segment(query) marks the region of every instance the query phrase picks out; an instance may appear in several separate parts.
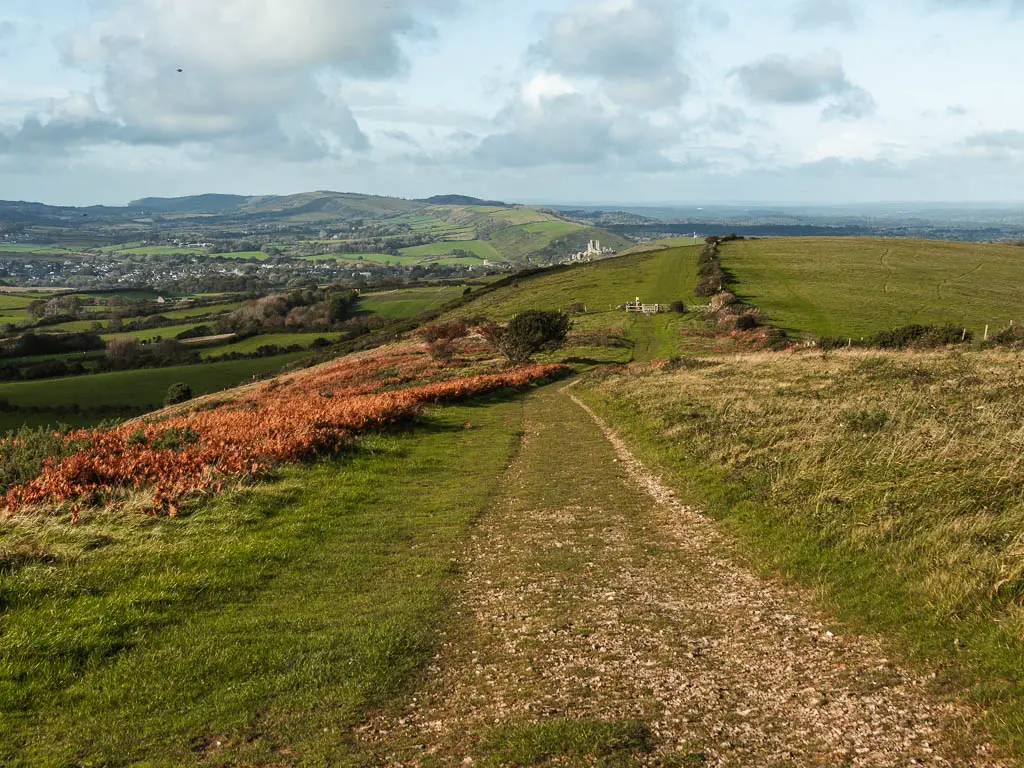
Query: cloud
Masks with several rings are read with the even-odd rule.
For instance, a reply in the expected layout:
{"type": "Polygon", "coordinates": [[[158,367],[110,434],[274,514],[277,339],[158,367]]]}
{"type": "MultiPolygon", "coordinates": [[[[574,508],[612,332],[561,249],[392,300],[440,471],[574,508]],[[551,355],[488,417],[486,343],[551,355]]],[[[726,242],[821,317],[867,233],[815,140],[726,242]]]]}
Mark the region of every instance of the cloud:
{"type": "Polygon", "coordinates": [[[857,10],[851,0],[801,0],[794,9],[793,16],[793,24],[796,29],[812,30],[830,27],[851,30],[856,27],[858,18],[857,10]]]}
{"type": "Polygon", "coordinates": [[[822,118],[826,120],[858,120],[872,115],[877,109],[877,103],[870,93],[864,89],[856,86],[852,86],[838,97],[836,101],[827,106],[822,113],[822,118]]]}
{"type": "Polygon", "coordinates": [[[848,79],[838,54],[832,50],[797,58],[776,54],[733,70],[743,92],[755,102],[784,105],[805,105],[817,103],[829,97],[836,99],[825,108],[822,114],[823,119],[859,119],[873,113],[877,106],[871,94],[848,79]]]}
{"type": "Polygon", "coordinates": [[[384,130],[381,135],[396,142],[417,148],[421,147],[420,143],[415,138],[405,131],[397,130],[384,130]]]}
{"type": "Polygon", "coordinates": [[[338,79],[385,79],[403,74],[408,68],[402,42],[434,35],[433,20],[456,7],[456,0],[392,0],[386,5],[356,0],[142,0],[135,2],[122,1],[104,18],[71,34],[64,42],[65,62],[96,75],[102,85],[92,102],[105,104],[105,112],[71,122],[54,113],[32,115],[20,125],[0,129],[0,147],[34,147],[66,139],[70,146],[106,141],[169,145],[198,143],[234,153],[279,154],[282,158],[301,159],[368,150],[370,143],[336,88],[338,79]]]}
{"type": "Polygon", "coordinates": [[[18,33],[18,27],[16,23],[10,20],[0,21],[0,41],[15,37],[18,33]]]}
{"type": "Polygon", "coordinates": [[[684,38],[680,26],[677,5],[669,0],[605,0],[599,4],[587,3],[578,5],[553,21],[541,39],[530,48],[530,57],[550,71],[571,77],[593,78],[600,82],[608,96],[618,103],[654,109],[678,104],[690,87],[690,78],[682,71],[679,61],[679,41],[684,38]]]}
{"type": "Polygon", "coordinates": [[[1014,16],[1024,16],[1024,0],[929,0],[928,5],[934,10],[957,10],[961,9],[974,10],[1002,10],[1014,16]]]}
{"type": "Polygon", "coordinates": [[[969,114],[969,110],[961,105],[951,105],[945,109],[945,115],[951,117],[962,117],[969,114]]]}
{"type": "Polygon", "coordinates": [[[665,168],[672,165],[659,151],[670,142],[670,135],[633,116],[626,118],[603,105],[599,100],[579,92],[569,91],[547,79],[544,87],[532,82],[524,86],[519,97],[505,112],[502,119],[511,126],[483,138],[470,154],[472,162],[488,167],[524,168],[550,165],[597,166],[613,162],[623,162],[652,170],[665,168]]]}
{"type": "Polygon", "coordinates": [[[740,135],[753,122],[742,109],[721,104],[717,104],[711,109],[705,119],[707,123],[716,133],[728,135],[740,135]]]}
{"type": "Polygon", "coordinates": [[[967,137],[963,142],[964,146],[976,153],[987,154],[999,154],[1024,152],[1024,131],[1016,130],[1004,130],[995,132],[983,132],[967,137]]]}

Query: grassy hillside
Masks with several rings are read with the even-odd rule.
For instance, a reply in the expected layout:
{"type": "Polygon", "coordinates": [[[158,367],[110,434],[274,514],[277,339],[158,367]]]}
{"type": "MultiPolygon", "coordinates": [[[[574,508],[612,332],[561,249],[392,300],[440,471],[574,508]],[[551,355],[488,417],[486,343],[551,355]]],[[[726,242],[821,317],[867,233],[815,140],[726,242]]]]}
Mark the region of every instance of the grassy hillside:
{"type": "Polygon", "coordinates": [[[910,323],[933,323],[963,325],[980,335],[988,323],[994,328],[1024,321],[1020,308],[1024,302],[1024,249],[1005,245],[857,238],[787,238],[727,243],[721,250],[722,265],[737,278],[735,288],[739,295],[762,309],[775,324],[788,330],[809,331],[819,335],[860,336],[910,323]]]}
{"type": "Polygon", "coordinates": [[[464,288],[457,286],[453,287],[429,288],[414,288],[378,293],[371,293],[361,296],[358,303],[358,311],[377,315],[389,319],[413,317],[421,312],[438,309],[448,302],[463,295],[464,288]]]}
{"type": "Polygon", "coordinates": [[[582,229],[581,225],[560,221],[543,221],[533,223],[506,227],[495,232],[490,237],[491,244],[508,260],[513,261],[522,260],[535,251],[541,250],[557,238],[582,229]]]}
{"type": "Polygon", "coordinates": [[[586,397],[673,483],[688,503],[698,503],[728,526],[766,568],[797,577],[821,592],[826,603],[852,623],[898,637],[908,650],[944,667],[949,691],[967,690],[992,712],[991,723],[1009,741],[1024,749],[1024,552],[1024,468],[1020,460],[1024,406],[1018,394],[1024,366],[1018,353],[845,353],[830,355],[764,354],[720,359],[664,371],[617,375],[591,384],[586,397]]]}
{"type": "Polygon", "coordinates": [[[513,284],[484,295],[457,311],[457,316],[484,315],[497,320],[505,320],[526,309],[565,310],[574,303],[584,303],[587,312],[573,316],[575,329],[585,331],[610,329],[622,332],[637,344],[632,355],[639,360],[670,356],[680,351],[679,330],[701,326],[701,321],[691,316],[669,313],[648,317],[632,315],[615,308],[640,297],[643,302],[669,304],[677,299],[689,304],[697,282],[695,246],[614,258],[586,264],[555,268],[517,281],[513,284]]]}
{"type": "Polygon", "coordinates": [[[471,252],[485,259],[497,262],[503,260],[502,254],[489,242],[476,240],[468,241],[450,241],[406,248],[401,250],[402,256],[417,258],[423,258],[451,254],[455,249],[471,252]]]}
{"type": "Polygon", "coordinates": [[[454,557],[461,555],[471,524],[489,503],[518,436],[522,406],[514,401],[434,410],[422,428],[385,437],[369,436],[343,458],[283,470],[277,481],[248,492],[218,495],[179,519],[101,515],[87,516],[73,527],[51,518],[0,522],[0,551],[17,553],[0,582],[0,604],[5,640],[0,646],[0,763],[7,765],[344,765],[355,748],[351,730],[373,709],[391,703],[430,659],[441,640],[454,557]]]}
{"type": "Polygon", "coordinates": [[[689,301],[697,281],[695,248],[678,248],[659,252],[618,257],[586,264],[555,268],[518,280],[513,284],[481,297],[460,311],[465,314],[485,314],[496,319],[507,319],[526,309],[566,309],[570,304],[581,302],[587,305],[587,312],[580,320],[592,327],[624,327],[626,314],[614,308],[639,296],[646,303],[669,303],[675,300],[689,301]]]}

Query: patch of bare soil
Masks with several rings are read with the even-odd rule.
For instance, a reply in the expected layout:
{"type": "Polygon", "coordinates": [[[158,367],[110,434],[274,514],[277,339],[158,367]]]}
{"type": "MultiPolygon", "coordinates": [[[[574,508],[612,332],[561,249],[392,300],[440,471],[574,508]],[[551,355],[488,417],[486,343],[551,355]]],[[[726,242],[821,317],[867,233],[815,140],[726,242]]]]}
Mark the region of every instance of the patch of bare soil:
{"type": "Polygon", "coordinates": [[[457,606],[458,618],[418,694],[402,712],[378,717],[357,734],[383,765],[401,766],[486,763],[486,735],[497,726],[572,718],[643,720],[653,733],[655,751],[629,757],[631,765],[781,766],[1001,766],[970,708],[939,695],[929,675],[911,672],[894,662],[878,639],[843,634],[811,609],[807,595],[760,579],[729,558],[730,543],[697,511],[679,501],[599,418],[567,392],[544,391],[528,401],[524,442],[504,481],[503,498],[479,526],[464,561],[457,606]]]}

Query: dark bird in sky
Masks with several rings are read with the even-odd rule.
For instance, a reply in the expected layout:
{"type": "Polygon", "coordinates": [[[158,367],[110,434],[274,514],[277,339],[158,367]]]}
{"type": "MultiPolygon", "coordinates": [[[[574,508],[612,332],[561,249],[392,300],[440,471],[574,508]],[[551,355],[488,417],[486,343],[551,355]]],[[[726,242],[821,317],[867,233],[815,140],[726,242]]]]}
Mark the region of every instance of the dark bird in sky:
{"type": "Polygon", "coordinates": [[[178,68],[176,71],[179,73],[183,73],[183,69],[182,68],[178,68]]]}

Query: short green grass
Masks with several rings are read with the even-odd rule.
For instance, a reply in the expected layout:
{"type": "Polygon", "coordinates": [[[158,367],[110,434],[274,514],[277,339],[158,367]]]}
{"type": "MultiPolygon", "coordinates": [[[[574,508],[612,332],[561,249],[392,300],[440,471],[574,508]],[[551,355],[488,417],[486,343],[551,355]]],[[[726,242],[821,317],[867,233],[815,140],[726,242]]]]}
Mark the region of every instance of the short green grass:
{"type": "Polygon", "coordinates": [[[735,290],[740,297],[761,308],[774,324],[791,331],[807,331],[819,335],[858,337],[910,323],[962,325],[982,336],[986,323],[995,329],[1013,322],[1024,322],[1024,249],[1015,246],[931,241],[858,238],[782,238],[728,243],[721,250],[722,265],[736,277],[735,290]]]}
{"type": "Polygon", "coordinates": [[[181,382],[189,384],[195,394],[212,392],[243,383],[254,376],[275,370],[300,357],[302,352],[277,357],[115,372],[30,382],[0,382],[0,397],[15,405],[48,407],[77,404],[84,409],[105,405],[160,406],[170,384],[181,382]]]}
{"type": "Polygon", "coordinates": [[[484,766],[532,766],[549,764],[552,759],[574,760],[573,764],[586,765],[605,764],[613,758],[621,760],[643,755],[652,751],[654,739],[649,727],[641,721],[607,721],[591,719],[572,719],[560,718],[533,724],[509,725],[494,728],[483,737],[484,766]]]}
{"type": "Polygon", "coordinates": [[[51,245],[18,244],[6,243],[0,240],[0,253],[58,254],[63,255],[77,252],[60,246],[51,245]]]}
{"type": "Polygon", "coordinates": [[[445,304],[461,296],[465,289],[458,286],[437,288],[413,288],[381,293],[372,293],[361,296],[357,306],[359,311],[380,316],[389,319],[397,319],[413,317],[420,313],[440,308],[445,304]]]}
{"type": "Polygon", "coordinates": [[[471,240],[467,241],[460,241],[444,242],[402,249],[401,252],[403,256],[421,258],[448,255],[457,249],[474,253],[482,259],[499,262],[504,260],[501,253],[489,242],[478,240],[471,240]]]}
{"type": "Polygon", "coordinates": [[[561,221],[542,221],[508,227],[497,231],[490,236],[490,242],[507,261],[520,261],[530,254],[545,247],[557,238],[582,229],[582,225],[561,221]]]}
{"type": "Polygon", "coordinates": [[[337,460],[283,470],[279,480],[245,493],[231,493],[195,506],[182,518],[87,516],[72,528],[63,520],[8,521],[0,524],[0,550],[6,553],[0,595],[5,640],[0,647],[0,762],[13,768],[41,765],[359,765],[350,730],[371,708],[387,704],[403,693],[438,645],[454,558],[461,553],[471,522],[489,503],[518,436],[522,405],[516,402],[495,402],[436,410],[410,433],[362,439],[359,450],[337,460]]]}
{"type": "Polygon", "coordinates": [[[218,258],[222,258],[239,260],[264,261],[269,260],[270,256],[262,251],[247,251],[243,252],[236,252],[216,254],[210,254],[218,258]]]}
{"type": "Polygon", "coordinates": [[[349,261],[356,263],[363,261],[371,263],[388,264],[396,264],[403,263],[402,258],[388,254],[370,253],[358,254],[360,253],[343,253],[339,254],[332,253],[313,256],[302,257],[302,260],[314,262],[329,261],[349,261]]]}
{"type": "Polygon", "coordinates": [[[162,311],[157,314],[170,319],[188,319],[200,317],[208,315],[221,314],[232,311],[240,306],[241,302],[233,302],[169,311],[166,312],[162,311]]]}
{"type": "Polygon", "coordinates": [[[105,340],[120,337],[129,337],[137,339],[144,342],[152,341],[159,338],[164,340],[173,339],[180,333],[191,330],[196,326],[196,322],[178,325],[168,326],[136,331],[132,331],[106,332],[100,336],[105,340]]]}
{"type": "Polygon", "coordinates": [[[345,335],[337,332],[312,333],[268,334],[251,337],[235,343],[203,349],[200,356],[205,359],[214,359],[232,353],[251,354],[255,352],[261,347],[269,345],[276,345],[282,347],[297,345],[308,348],[318,339],[326,339],[333,342],[345,335]]]}
{"type": "Polygon", "coordinates": [[[495,320],[508,320],[516,314],[529,309],[567,311],[572,304],[581,303],[586,306],[586,313],[573,315],[575,329],[587,331],[610,329],[624,332],[637,343],[632,354],[636,360],[667,358],[679,352],[679,332],[685,328],[703,327],[703,321],[692,316],[667,313],[651,316],[638,316],[616,308],[639,297],[642,302],[668,304],[679,299],[689,306],[697,280],[695,246],[607,259],[587,264],[557,268],[524,278],[511,285],[483,295],[455,312],[456,317],[483,315],[495,320]]]}

